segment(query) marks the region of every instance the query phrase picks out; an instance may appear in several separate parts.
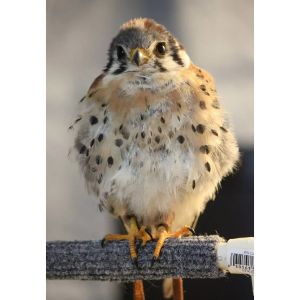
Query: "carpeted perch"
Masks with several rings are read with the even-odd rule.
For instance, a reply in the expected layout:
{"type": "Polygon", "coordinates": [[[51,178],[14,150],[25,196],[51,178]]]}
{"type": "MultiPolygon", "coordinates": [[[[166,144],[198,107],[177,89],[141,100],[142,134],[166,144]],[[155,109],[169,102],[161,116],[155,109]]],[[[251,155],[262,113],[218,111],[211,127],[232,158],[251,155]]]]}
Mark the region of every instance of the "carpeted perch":
{"type": "Polygon", "coordinates": [[[196,278],[217,278],[224,277],[224,272],[218,268],[217,261],[217,254],[216,245],[224,240],[218,236],[213,235],[211,236],[197,236],[178,239],[168,239],[162,249],[160,259],[152,265],[152,256],[156,241],[150,242],[143,248],[137,241],[138,261],[138,266],[132,263],[129,252],[128,241],[119,241],[107,242],[104,248],[101,247],[101,241],[61,241],[47,242],[46,266],[47,270],[47,279],[64,279],[87,280],[118,281],[133,281],[138,279],[149,280],[157,280],[169,277],[196,278]]]}

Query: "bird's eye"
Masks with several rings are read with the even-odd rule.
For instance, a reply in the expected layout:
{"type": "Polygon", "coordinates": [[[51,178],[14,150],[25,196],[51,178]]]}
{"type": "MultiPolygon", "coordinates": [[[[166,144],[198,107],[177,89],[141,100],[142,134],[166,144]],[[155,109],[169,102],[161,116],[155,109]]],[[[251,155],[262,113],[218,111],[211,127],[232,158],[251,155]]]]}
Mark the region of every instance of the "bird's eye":
{"type": "Polygon", "coordinates": [[[155,51],[158,56],[163,56],[166,52],[166,44],[163,42],[161,42],[157,44],[155,48],[155,51]]]}
{"type": "Polygon", "coordinates": [[[126,54],[123,48],[124,47],[118,46],[117,47],[117,56],[119,60],[121,60],[125,58],[126,54]]]}

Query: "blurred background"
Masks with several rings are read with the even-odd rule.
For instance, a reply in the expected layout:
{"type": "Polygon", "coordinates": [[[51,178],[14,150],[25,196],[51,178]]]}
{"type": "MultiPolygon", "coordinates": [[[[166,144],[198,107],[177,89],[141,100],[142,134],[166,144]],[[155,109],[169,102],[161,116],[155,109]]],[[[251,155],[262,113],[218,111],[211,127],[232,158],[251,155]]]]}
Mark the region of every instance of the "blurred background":
{"type": "MultiPolygon", "coordinates": [[[[199,220],[197,234],[219,234],[227,239],[254,235],[253,199],[253,0],[191,0],[187,1],[173,0],[155,1],[125,0],[47,0],[47,240],[99,239],[109,232],[118,232],[119,224],[106,212],[100,213],[97,208],[97,199],[88,195],[76,164],[69,160],[67,154],[73,140],[67,129],[76,114],[78,100],[84,95],[94,78],[99,75],[107,59],[106,55],[109,44],[123,22],[135,17],[147,17],[152,18],[166,26],[179,40],[185,47],[193,62],[207,70],[214,76],[221,102],[228,112],[235,129],[242,155],[241,166],[237,172],[225,179],[215,201],[209,203],[205,212],[199,220]]],[[[47,281],[47,300],[64,300],[131,299],[131,286],[125,284],[82,281],[47,281]]],[[[185,280],[185,300],[194,299],[214,300],[219,299],[253,299],[250,279],[242,276],[230,276],[221,280],[185,280]]],[[[146,299],[161,299],[160,281],[146,283],[146,299]]]]}

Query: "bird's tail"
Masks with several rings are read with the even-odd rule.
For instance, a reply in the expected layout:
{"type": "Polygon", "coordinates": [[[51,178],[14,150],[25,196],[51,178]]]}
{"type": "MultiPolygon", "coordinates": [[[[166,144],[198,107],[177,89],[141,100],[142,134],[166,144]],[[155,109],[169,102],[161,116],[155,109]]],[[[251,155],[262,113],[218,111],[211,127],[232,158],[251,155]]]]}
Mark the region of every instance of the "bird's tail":
{"type": "Polygon", "coordinates": [[[164,299],[168,299],[172,298],[174,300],[182,300],[184,299],[183,290],[183,282],[182,278],[165,278],[163,282],[163,295],[164,299]]]}
{"type": "Polygon", "coordinates": [[[173,279],[171,278],[167,278],[163,280],[163,287],[162,285],[163,291],[163,295],[164,299],[171,299],[173,295],[173,279]]]}

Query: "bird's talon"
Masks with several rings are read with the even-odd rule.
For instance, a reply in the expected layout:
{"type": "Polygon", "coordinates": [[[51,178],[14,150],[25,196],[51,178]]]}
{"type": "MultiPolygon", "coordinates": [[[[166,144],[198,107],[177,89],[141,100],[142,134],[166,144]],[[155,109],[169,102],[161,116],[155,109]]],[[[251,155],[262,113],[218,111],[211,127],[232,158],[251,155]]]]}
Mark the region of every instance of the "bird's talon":
{"type": "Polygon", "coordinates": [[[149,228],[145,228],[145,232],[150,236],[151,240],[154,240],[153,235],[152,237],[151,230],[149,228]]]}
{"type": "Polygon", "coordinates": [[[138,267],[138,262],[137,257],[132,257],[132,261],[133,263],[136,267],[137,269],[138,267]]]}
{"type": "Polygon", "coordinates": [[[158,261],[158,257],[154,256],[153,255],[151,262],[151,266],[152,268],[157,261],[158,261]]]}
{"type": "Polygon", "coordinates": [[[101,241],[101,247],[104,248],[106,241],[104,237],[101,241]]]}
{"type": "Polygon", "coordinates": [[[191,227],[187,227],[187,229],[193,234],[191,235],[196,235],[196,234],[195,230],[191,227]]]}

